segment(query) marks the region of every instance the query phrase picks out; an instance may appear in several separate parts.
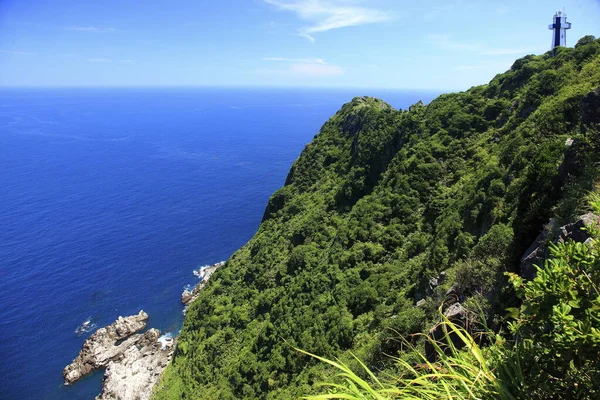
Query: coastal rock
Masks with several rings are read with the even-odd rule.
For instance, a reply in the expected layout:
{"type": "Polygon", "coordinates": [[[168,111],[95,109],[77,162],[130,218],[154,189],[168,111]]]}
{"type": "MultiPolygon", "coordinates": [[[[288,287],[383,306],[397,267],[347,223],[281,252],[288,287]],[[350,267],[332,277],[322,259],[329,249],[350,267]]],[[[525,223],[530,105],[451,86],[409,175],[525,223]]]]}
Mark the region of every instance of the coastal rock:
{"type": "Polygon", "coordinates": [[[225,264],[225,262],[219,262],[194,272],[194,274],[200,278],[200,282],[196,285],[192,291],[185,289],[181,296],[181,301],[186,307],[194,301],[198,296],[200,292],[206,284],[211,276],[217,269],[225,264]]]}
{"type": "Polygon", "coordinates": [[[148,315],[142,310],[136,315],[125,317],[120,317],[114,322],[108,326],[98,330],[89,338],[85,341],[79,354],[63,371],[63,376],[66,384],[72,384],[84,376],[96,369],[102,368],[107,366],[109,362],[120,357],[128,348],[136,343],[142,335],[133,335],[146,327],[146,323],[148,319],[148,315]]]}
{"type": "Polygon", "coordinates": [[[154,385],[171,358],[174,350],[174,342],[172,338],[161,338],[160,330],[150,329],[143,333],[138,333],[146,327],[148,316],[143,310],[136,315],[125,317],[120,317],[113,323],[97,331],[85,341],[79,354],[75,360],[62,371],[66,384],[71,384],[96,369],[105,368],[102,393],[95,398],[98,400],[142,400],[149,399],[154,385]]]}
{"type": "Polygon", "coordinates": [[[184,305],[186,305],[192,301],[193,297],[193,292],[187,289],[185,289],[182,294],[181,296],[181,300],[184,305]]]}
{"type": "Polygon", "coordinates": [[[167,364],[171,360],[174,349],[174,344],[172,339],[163,344],[159,341],[160,333],[157,329],[150,329],[142,335],[135,345],[127,348],[120,359],[109,362],[104,374],[102,395],[96,396],[96,400],[142,400],[149,399],[153,388],[167,364]]]}

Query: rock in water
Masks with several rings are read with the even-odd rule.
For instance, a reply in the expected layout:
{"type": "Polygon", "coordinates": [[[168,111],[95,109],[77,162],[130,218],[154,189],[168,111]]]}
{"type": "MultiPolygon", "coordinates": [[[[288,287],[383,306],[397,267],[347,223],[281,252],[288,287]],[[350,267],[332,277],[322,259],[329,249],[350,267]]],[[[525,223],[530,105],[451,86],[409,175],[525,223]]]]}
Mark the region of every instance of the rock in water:
{"type": "Polygon", "coordinates": [[[148,316],[143,310],[136,315],[119,318],[109,326],[100,329],[85,341],[77,358],[63,370],[65,384],[72,384],[95,369],[106,368],[103,381],[103,392],[95,399],[102,400],[142,400],[149,399],[154,385],[172,357],[174,346],[173,340],[165,341],[165,346],[160,341],[160,331],[156,329],[150,329],[144,333],[138,333],[146,327],[148,316]]]}
{"type": "Polygon", "coordinates": [[[187,289],[185,289],[182,294],[181,296],[181,300],[184,305],[186,305],[192,301],[193,297],[193,292],[187,289]]]}
{"type": "Polygon", "coordinates": [[[104,374],[102,394],[98,396],[95,400],[142,400],[149,399],[153,388],[172,356],[174,348],[172,341],[163,348],[159,341],[160,333],[157,329],[150,329],[142,335],[141,339],[135,345],[128,348],[119,360],[109,362],[104,374]]]}
{"type": "Polygon", "coordinates": [[[63,376],[66,384],[72,384],[84,376],[96,369],[106,367],[110,361],[116,359],[122,355],[126,349],[139,340],[139,335],[131,336],[145,328],[149,316],[142,310],[136,315],[125,317],[120,317],[109,326],[102,328],[97,331],[85,341],[79,354],[63,371],[63,376]]]}

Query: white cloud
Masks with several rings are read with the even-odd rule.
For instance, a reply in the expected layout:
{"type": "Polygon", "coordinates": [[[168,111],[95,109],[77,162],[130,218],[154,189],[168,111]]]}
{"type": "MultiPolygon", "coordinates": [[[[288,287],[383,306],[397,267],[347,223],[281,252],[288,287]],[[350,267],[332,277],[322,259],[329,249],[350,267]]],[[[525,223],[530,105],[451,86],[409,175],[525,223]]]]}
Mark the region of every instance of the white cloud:
{"type": "Polygon", "coordinates": [[[344,70],[339,66],[332,65],[314,64],[292,64],[289,70],[292,74],[297,75],[317,77],[338,76],[343,74],[344,70]]]}
{"type": "Polygon", "coordinates": [[[511,13],[512,13],[513,10],[510,8],[505,6],[501,6],[501,7],[496,8],[496,13],[500,15],[505,15],[511,13]]]}
{"type": "Polygon", "coordinates": [[[271,61],[290,62],[299,63],[320,64],[326,64],[324,60],[320,58],[310,59],[312,58],[294,58],[272,57],[266,57],[262,59],[264,60],[262,61],[271,61]]]}
{"type": "Polygon", "coordinates": [[[380,10],[358,6],[348,5],[347,1],[342,0],[265,0],[264,1],[282,10],[290,11],[296,13],[300,19],[309,22],[310,25],[303,27],[298,30],[298,34],[314,42],[314,34],[340,28],[360,25],[381,22],[391,19],[388,14],[380,10]]]}
{"type": "Polygon", "coordinates": [[[378,72],[385,70],[379,64],[373,63],[366,63],[368,64],[364,64],[360,67],[371,70],[371,72],[380,73],[378,72]]]}
{"type": "Polygon", "coordinates": [[[518,47],[514,48],[504,48],[490,49],[484,50],[479,53],[482,55],[509,55],[524,54],[528,54],[535,53],[540,51],[540,49],[536,49],[531,47],[518,47]]]}
{"type": "Polygon", "coordinates": [[[462,65],[460,66],[459,66],[455,69],[462,71],[467,71],[472,70],[485,68],[481,65],[462,65]]]}
{"type": "Polygon", "coordinates": [[[341,75],[345,73],[344,69],[339,66],[312,64],[291,64],[288,68],[282,69],[259,69],[255,71],[255,73],[265,75],[272,75],[293,77],[297,78],[306,77],[311,77],[315,78],[322,77],[332,77],[341,75]]]}
{"type": "Polygon", "coordinates": [[[508,70],[512,64],[512,59],[511,61],[507,60],[497,61],[492,60],[490,60],[479,63],[469,64],[460,65],[454,68],[458,71],[465,74],[467,76],[471,76],[471,74],[479,75],[483,74],[487,76],[489,75],[489,78],[485,78],[484,80],[489,80],[496,72],[501,71],[508,70]]]}
{"type": "Polygon", "coordinates": [[[447,35],[443,35],[431,34],[427,36],[429,42],[440,49],[449,50],[474,51],[478,51],[482,50],[482,46],[478,44],[461,42],[453,40],[447,35]]]}
{"type": "Polygon", "coordinates": [[[283,76],[298,77],[330,77],[342,75],[345,71],[342,67],[335,65],[330,65],[325,62],[325,60],[318,58],[313,59],[309,58],[294,58],[272,57],[263,58],[263,61],[271,61],[288,63],[289,64],[286,68],[280,69],[260,69],[256,71],[257,73],[283,76]]]}
{"type": "Polygon", "coordinates": [[[73,26],[66,29],[83,32],[98,33],[111,33],[116,32],[116,29],[111,27],[101,28],[103,27],[85,26],[73,26]]]}
{"type": "Polygon", "coordinates": [[[455,2],[447,2],[441,6],[433,6],[428,4],[423,8],[419,8],[412,11],[413,14],[418,15],[423,15],[423,18],[425,21],[432,22],[444,17],[449,13],[455,11],[458,7],[462,7],[462,5],[455,2]]]}
{"type": "Polygon", "coordinates": [[[0,50],[0,53],[12,54],[19,55],[30,55],[35,53],[20,51],[2,50],[0,50]]]}
{"type": "Polygon", "coordinates": [[[471,52],[476,52],[480,55],[487,55],[491,56],[502,55],[510,55],[529,54],[543,51],[543,47],[536,48],[532,47],[496,48],[493,48],[476,43],[464,42],[453,40],[447,35],[441,35],[431,34],[427,36],[428,42],[438,48],[444,50],[451,50],[471,52]]]}
{"type": "Polygon", "coordinates": [[[107,58],[88,58],[87,60],[88,62],[97,63],[111,63],[115,62],[117,63],[128,64],[133,62],[133,60],[129,59],[123,59],[115,60],[107,58]]]}

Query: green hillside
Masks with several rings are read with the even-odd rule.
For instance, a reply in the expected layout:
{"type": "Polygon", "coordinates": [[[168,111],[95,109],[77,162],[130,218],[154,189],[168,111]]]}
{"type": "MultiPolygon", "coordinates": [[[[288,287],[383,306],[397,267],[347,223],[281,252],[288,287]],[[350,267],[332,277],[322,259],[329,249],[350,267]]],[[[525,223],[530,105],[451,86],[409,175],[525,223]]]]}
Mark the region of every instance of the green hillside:
{"type": "Polygon", "coordinates": [[[509,291],[504,271],[519,273],[519,258],[552,217],[563,223],[582,212],[582,194],[591,189],[598,175],[600,136],[582,120],[582,98],[600,85],[600,39],[582,38],[574,48],[557,48],[556,54],[532,55],[517,60],[509,71],[498,75],[489,83],[464,92],[442,95],[427,105],[418,102],[407,110],[396,110],[381,100],[357,96],[328,120],[291,168],[284,186],[271,196],[258,232],[220,268],[188,310],[173,360],[156,391],[155,399],[287,399],[314,392],[314,385],[333,374],[327,366],[294,350],[291,346],[331,358],[337,357],[353,365],[350,351],[380,374],[394,373],[396,365],[389,356],[401,354],[401,342],[394,338],[428,330],[437,321],[439,309],[449,288],[465,308],[485,313],[491,327],[500,327],[507,307],[518,305],[515,295],[509,291]],[[568,138],[575,139],[570,148],[565,145],[568,138]]]}

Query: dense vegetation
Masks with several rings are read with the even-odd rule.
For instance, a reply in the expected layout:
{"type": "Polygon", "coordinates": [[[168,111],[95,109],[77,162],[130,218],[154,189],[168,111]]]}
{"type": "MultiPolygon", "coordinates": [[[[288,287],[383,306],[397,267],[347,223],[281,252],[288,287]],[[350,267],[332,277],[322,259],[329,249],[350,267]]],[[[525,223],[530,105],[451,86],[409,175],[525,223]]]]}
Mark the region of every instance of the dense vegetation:
{"type": "MultiPolygon", "coordinates": [[[[501,289],[507,287],[504,272],[519,272],[519,258],[552,216],[567,220],[580,211],[580,193],[591,188],[597,172],[598,134],[581,123],[583,96],[600,85],[600,40],[585,36],[574,49],[558,48],[556,54],[532,55],[517,60],[508,72],[496,76],[489,84],[438,97],[428,105],[417,103],[404,112],[373,98],[358,97],[346,104],[325,124],[292,167],[284,186],[271,197],[258,232],[217,271],[188,311],[173,360],[156,391],[155,398],[286,399],[313,392],[315,382],[326,380],[334,373],[327,365],[295,351],[295,347],[357,366],[351,352],[380,375],[397,373],[398,364],[390,356],[402,355],[403,342],[394,338],[424,331],[435,322],[448,288],[467,308],[484,312],[493,328],[508,306],[518,306],[515,294],[501,289]],[[567,138],[575,139],[571,147],[564,146],[567,138]]],[[[421,346],[416,336],[413,345],[421,346]]]]}
{"type": "MultiPolygon", "coordinates": [[[[341,398],[352,400],[469,399],[596,399],[600,397],[600,274],[600,226],[597,218],[586,229],[589,238],[583,243],[570,239],[549,244],[550,254],[533,279],[527,281],[515,273],[507,273],[522,303],[520,309],[511,309],[512,318],[509,337],[489,331],[481,332],[486,340],[473,336],[468,330],[443,315],[441,323],[447,337],[455,336],[455,340],[435,339],[429,336],[425,339],[435,348],[436,360],[430,361],[413,346],[406,348],[422,363],[412,364],[398,357],[399,373],[391,379],[380,379],[364,364],[359,365],[367,380],[342,363],[311,355],[338,369],[337,382],[323,383],[327,393],[308,397],[314,400],[320,399],[341,398]]],[[[587,198],[591,212],[600,217],[600,185],[587,198]]]]}

